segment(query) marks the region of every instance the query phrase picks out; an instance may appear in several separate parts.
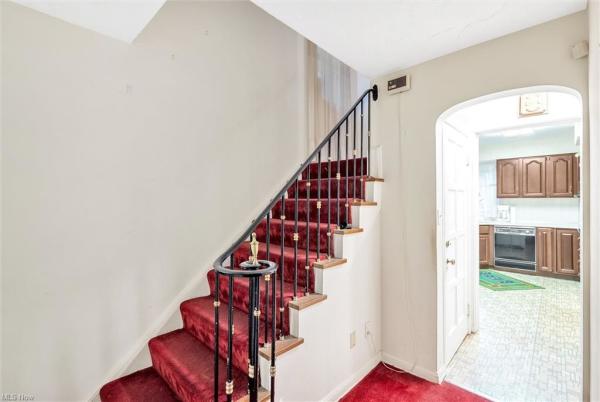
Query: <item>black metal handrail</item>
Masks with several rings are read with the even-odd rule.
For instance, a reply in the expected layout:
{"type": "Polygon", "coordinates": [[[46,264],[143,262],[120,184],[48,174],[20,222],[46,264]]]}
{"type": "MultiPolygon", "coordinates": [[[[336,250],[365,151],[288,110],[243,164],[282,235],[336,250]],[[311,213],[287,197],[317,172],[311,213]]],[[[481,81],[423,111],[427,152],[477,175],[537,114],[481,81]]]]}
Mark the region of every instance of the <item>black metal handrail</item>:
{"type": "Polygon", "coordinates": [[[250,287],[248,317],[248,393],[252,402],[257,401],[258,395],[259,368],[258,361],[260,314],[260,278],[265,280],[265,323],[264,342],[268,344],[270,335],[271,360],[270,375],[271,400],[275,401],[275,351],[277,320],[281,325],[279,337],[283,340],[284,304],[284,266],[286,192],[294,185],[294,261],[293,298],[297,299],[298,283],[299,234],[298,229],[299,178],[306,170],[306,199],[305,294],[309,294],[310,270],[309,250],[310,246],[310,237],[311,163],[317,158],[317,187],[316,250],[317,260],[321,259],[321,213],[322,153],[326,147],[327,159],[327,257],[331,258],[332,233],[331,229],[332,185],[332,168],[331,141],[337,134],[336,215],[336,227],[346,228],[350,210],[350,198],[355,199],[364,197],[363,185],[364,175],[363,157],[364,101],[367,100],[367,178],[370,174],[371,96],[374,102],[378,97],[378,89],[376,85],[364,92],[296,171],[288,181],[237,240],[212,263],[215,270],[214,319],[215,326],[214,387],[214,400],[219,401],[219,333],[220,275],[228,277],[228,324],[227,361],[225,389],[228,402],[232,400],[233,388],[232,372],[233,302],[233,284],[235,276],[248,279],[250,287]],[[270,261],[270,250],[271,212],[279,201],[283,212],[280,217],[280,264],[270,261]],[[258,260],[258,244],[254,231],[266,216],[266,260],[258,260]],[[239,268],[235,267],[234,253],[250,237],[252,256],[250,261],[240,264],[239,268]],[[345,132],[345,197],[341,197],[341,137],[342,126],[345,132]],[[360,167],[357,171],[357,159],[358,158],[356,116],[360,110],[360,167]],[[349,155],[349,125],[352,116],[352,156],[349,155]],[[279,318],[276,314],[277,294],[276,280],[279,279],[279,318]],[[345,214],[345,222],[340,220],[341,198],[344,202],[345,214]],[[357,181],[356,174],[360,171],[360,188],[357,195],[357,181]],[[352,167],[352,182],[349,181],[349,168],[352,167]],[[222,265],[229,258],[229,267],[222,265]],[[271,328],[269,332],[269,312],[271,328]],[[351,183],[353,191],[349,191],[351,183]]]}
{"type": "MultiPolygon", "coordinates": [[[[368,118],[369,124],[368,133],[368,137],[370,137],[370,95],[373,94],[373,101],[376,101],[378,97],[378,88],[376,84],[373,87],[365,91],[344,116],[339,121],[299,168],[296,171],[281,190],[273,197],[269,203],[253,221],[249,228],[223,253],[213,262],[213,267],[218,271],[223,267],[223,263],[249,237],[259,223],[261,219],[267,215],[278,201],[289,189],[295,182],[297,178],[311,163],[324,146],[328,143],[336,132],[355,110],[357,106],[361,104],[365,97],[369,97],[369,110],[368,118]]],[[[369,139],[368,150],[367,155],[370,156],[370,138],[369,139]]],[[[368,163],[367,175],[370,175],[370,163],[368,163]]]]}

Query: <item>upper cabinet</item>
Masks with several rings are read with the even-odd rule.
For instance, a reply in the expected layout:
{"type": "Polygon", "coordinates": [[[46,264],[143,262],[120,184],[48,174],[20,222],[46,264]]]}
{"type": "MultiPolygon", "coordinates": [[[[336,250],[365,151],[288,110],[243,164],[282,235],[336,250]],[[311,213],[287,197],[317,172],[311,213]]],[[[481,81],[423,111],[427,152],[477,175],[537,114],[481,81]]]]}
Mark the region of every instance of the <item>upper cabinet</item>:
{"type": "Polygon", "coordinates": [[[497,198],[510,198],[519,197],[521,193],[520,187],[521,167],[521,158],[509,159],[497,160],[497,198]]]}
{"type": "Polygon", "coordinates": [[[578,169],[578,157],[574,154],[566,154],[523,158],[501,159],[496,161],[497,173],[497,198],[512,198],[573,197],[578,195],[579,180],[578,169]]]}
{"type": "Polygon", "coordinates": [[[547,197],[573,197],[574,193],[573,182],[574,177],[573,170],[573,164],[574,154],[567,154],[563,155],[547,156],[547,197]]]}
{"type": "Polygon", "coordinates": [[[522,190],[521,197],[546,197],[546,157],[533,157],[531,158],[522,158],[522,190]]]}
{"type": "Polygon", "coordinates": [[[574,196],[579,197],[580,195],[580,168],[581,170],[580,162],[581,162],[579,154],[575,154],[573,161],[574,166],[573,167],[573,180],[574,196]]]}

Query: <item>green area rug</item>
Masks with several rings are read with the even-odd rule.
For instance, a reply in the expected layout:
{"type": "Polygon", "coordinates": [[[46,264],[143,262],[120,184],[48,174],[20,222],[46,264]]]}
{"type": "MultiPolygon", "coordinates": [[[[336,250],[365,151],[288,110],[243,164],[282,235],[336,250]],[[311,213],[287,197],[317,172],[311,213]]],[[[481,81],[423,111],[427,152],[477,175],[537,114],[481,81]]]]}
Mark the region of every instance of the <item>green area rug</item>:
{"type": "Polygon", "coordinates": [[[489,269],[480,269],[480,285],[492,290],[497,291],[520,290],[539,289],[543,289],[543,287],[538,286],[489,269]]]}

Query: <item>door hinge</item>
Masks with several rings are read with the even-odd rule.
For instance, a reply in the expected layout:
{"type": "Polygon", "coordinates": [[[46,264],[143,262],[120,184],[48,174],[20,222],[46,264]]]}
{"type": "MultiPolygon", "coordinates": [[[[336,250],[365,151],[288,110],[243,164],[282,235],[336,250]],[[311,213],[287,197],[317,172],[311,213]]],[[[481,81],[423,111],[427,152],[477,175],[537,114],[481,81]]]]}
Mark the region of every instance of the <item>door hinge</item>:
{"type": "Polygon", "coordinates": [[[471,315],[471,305],[469,304],[467,304],[467,317],[470,317],[471,315]]]}

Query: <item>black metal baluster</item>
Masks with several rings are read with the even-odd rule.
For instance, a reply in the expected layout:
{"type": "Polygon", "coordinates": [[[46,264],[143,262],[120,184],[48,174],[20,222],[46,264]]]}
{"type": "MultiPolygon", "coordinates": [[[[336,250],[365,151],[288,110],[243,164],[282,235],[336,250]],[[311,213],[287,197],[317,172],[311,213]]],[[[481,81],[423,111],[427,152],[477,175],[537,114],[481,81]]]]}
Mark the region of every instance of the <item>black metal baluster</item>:
{"type": "Polygon", "coordinates": [[[371,163],[371,156],[370,152],[371,142],[371,92],[369,92],[367,96],[368,96],[367,111],[368,114],[367,119],[367,133],[368,146],[367,153],[367,177],[370,177],[371,171],[370,167],[371,163]]]}
{"type": "Polygon", "coordinates": [[[356,200],[357,177],[356,158],[357,154],[356,141],[356,107],[352,113],[353,117],[353,122],[352,126],[353,130],[353,152],[352,150],[353,158],[353,201],[356,200]]]}
{"type": "Polygon", "coordinates": [[[310,215],[310,193],[311,187],[310,178],[311,174],[310,171],[311,165],[310,161],[307,168],[308,172],[307,174],[306,193],[306,250],[305,255],[306,261],[305,270],[306,274],[305,289],[305,295],[309,295],[309,289],[308,285],[309,281],[309,276],[310,264],[309,253],[310,231],[309,233],[310,215]]]}
{"type": "Polygon", "coordinates": [[[219,293],[220,285],[220,273],[215,270],[215,292],[213,304],[214,306],[214,337],[215,341],[214,348],[214,401],[218,401],[219,393],[219,315],[220,297],[219,299],[220,291],[219,293]]]}
{"type": "Polygon", "coordinates": [[[345,148],[345,181],[346,185],[345,192],[345,198],[346,220],[344,226],[345,229],[348,225],[349,209],[349,200],[348,196],[349,186],[349,170],[348,165],[349,167],[348,148],[349,143],[348,124],[348,117],[345,122],[345,141],[346,139],[345,148]]]}
{"type": "Polygon", "coordinates": [[[363,147],[364,139],[363,130],[364,122],[363,118],[364,114],[363,107],[363,99],[361,99],[360,104],[360,190],[359,197],[361,200],[365,200],[364,192],[365,188],[363,166],[364,166],[363,155],[363,147]]]}
{"type": "Polygon", "coordinates": [[[331,229],[331,138],[328,142],[328,191],[327,189],[328,197],[328,215],[327,238],[327,256],[329,260],[331,257],[331,240],[332,236],[331,229]]]}
{"type": "MultiPolygon", "coordinates": [[[[227,352],[227,365],[226,374],[227,378],[226,387],[227,402],[231,402],[232,400],[233,389],[232,370],[232,352],[233,344],[232,346],[234,332],[233,313],[233,286],[234,276],[228,276],[229,281],[228,286],[229,290],[228,299],[228,329],[227,352]]],[[[231,253],[230,260],[230,268],[233,269],[234,267],[234,257],[231,253]]]]}
{"type": "Polygon", "coordinates": [[[337,216],[337,229],[341,228],[340,215],[340,191],[341,173],[341,169],[340,165],[341,161],[341,147],[340,142],[341,138],[340,133],[340,129],[338,126],[337,135],[337,174],[336,172],[337,190],[336,194],[337,200],[336,208],[337,216]]]}
{"type": "Polygon", "coordinates": [[[255,386],[257,374],[255,359],[255,342],[259,341],[255,339],[256,329],[256,321],[257,313],[255,301],[256,285],[256,278],[251,276],[248,278],[249,284],[249,309],[248,316],[249,322],[248,329],[249,327],[248,348],[248,384],[250,401],[257,401],[256,392],[257,390],[255,386]]]}
{"type": "MultiPolygon", "coordinates": [[[[269,320],[269,288],[268,283],[271,277],[267,274],[264,279],[265,283],[265,337],[264,341],[268,343],[268,326],[267,324],[269,320]]],[[[266,245],[266,260],[270,262],[270,230],[271,210],[267,215],[266,220],[267,218],[267,224],[266,245]]],[[[282,209],[284,206],[282,204],[282,209]]]]}
{"type": "Polygon", "coordinates": [[[318,161],[317,165],[318,169],[317,190],[317,224],[316,245],[317,261],[320,261],[320,235],[321,213],[321,206],[322,208],[321,196],[321,150],[319,150],[318,155],[318,161]]]}
{"type": "Polygon", "coordinates": [[[258,393],[260,373],[259,358],[259,346],[260,312],[260,276],[252,277],[254,284],[254,291],[253,293],[255,309],[254,308],[253,345],[253,364],[255,368],[255,373],[253,381],[253,387],[255,399],[251,399],[251,401],[258,401],[258,393]]]}
{"type": "Polygon", "coordinates": [[[252,328],[254,320],[253,291],[253,277],[248,277],[249,294],[248,323],[248,392],[252,401],[252,395],[253,389],[252,389],[254,374],[253,359],[252,355],[253,351],[253,333],[254,333],[252,328]]]}
{"type": "Polygon", "coordinates": [[[275,271],[271,282],[272,288],[272,304],[271,309],[273,320],[271,327],[271,356],[270,379],[270,400],[275,402],[275,376],[276,372],[275,363],[276,356],[275,354],[276,348],[275,349],[276,330],[276,290],[275,286],[276,278],[276,271],[275,271]]]}
{"type": "Polygon", "coordinates": [[[298,209],[299,205],[298,188],[298,177],[296,177],[295,184],[295,190],[294,213],[294,221],[295,221],[293,238],[294,244],[294,283],[293,296],[294,300],[297,300],[298,273],[298,243],[299,239],[298,224],[298,209]]]}
{"type": "MultiPolygon", "coordinates": [[[[280,334],[280,339],[283,339],[283,333],[284,311],[284,275],[284,256],[285,234],[285,212],[282,212],[281,221],[281,254],[280,261],[281,259],[280,268],[280,308],[279,306],[280,314],[280,327],[281,325],[280,334]]],[[[283,194],[281,198],[282,206],[285,201],[283,194]]]]}

